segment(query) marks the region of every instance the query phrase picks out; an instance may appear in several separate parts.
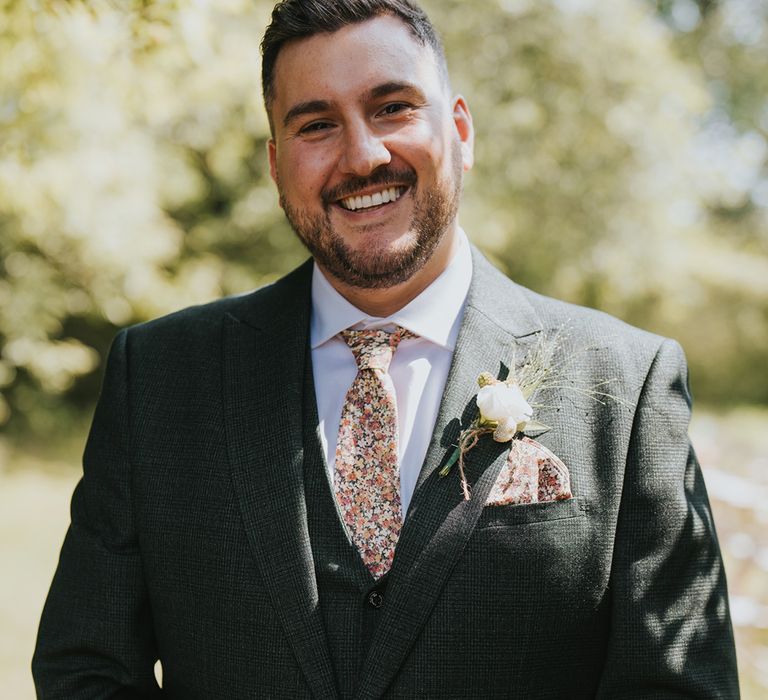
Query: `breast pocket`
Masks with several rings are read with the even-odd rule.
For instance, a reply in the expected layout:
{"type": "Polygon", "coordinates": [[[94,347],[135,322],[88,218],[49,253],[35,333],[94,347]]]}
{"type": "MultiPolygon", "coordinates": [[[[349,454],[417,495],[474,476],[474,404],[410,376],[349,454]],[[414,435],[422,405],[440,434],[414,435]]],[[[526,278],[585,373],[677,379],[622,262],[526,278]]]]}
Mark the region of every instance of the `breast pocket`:
{"type": "Polygon", "coordinates": [[[498,505],[486,506],[483,510],[475,529],[498,528],[534,523],[541,523],[566,519],[584,517],[589,509],[586,500],[581,497],[574,497],[569,499],[517,505],[498,505]]]}
{"type": "MultiPolygon", "coordinates": [[[[605,569],[602,563],[602,548],[598,546],[597,522],[587,515],[587,501],[583,497],[521,505],[486,506],[453,572],[452,578],[458,590],[462,582],[471,581],[473,589],[493,598],[492,609],[507,623],[526,619],[533,625],[542,621],[536,618],[549,610],[561,615],[578,601],[577,609],[586,614],[597,607],[603,595],[605,569]]],[[[556,625],[554,619],[547,624],[556,625]]]]}

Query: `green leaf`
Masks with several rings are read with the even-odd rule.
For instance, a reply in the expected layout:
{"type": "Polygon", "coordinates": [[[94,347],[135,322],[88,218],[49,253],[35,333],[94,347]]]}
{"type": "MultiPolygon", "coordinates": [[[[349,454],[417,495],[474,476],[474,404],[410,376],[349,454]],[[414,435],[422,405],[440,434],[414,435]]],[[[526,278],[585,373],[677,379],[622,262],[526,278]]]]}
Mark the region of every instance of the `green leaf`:
{"type": "Polygon", "coordinates": [[[450,471],[453,466],[458,460],[460,456],[460,448],[457,447],[443,468],[440,470],[439,475],[440,477],[444,477],[448,475],[450,471]]]}
{"type": "Polygon", "coordinates": [[[526,435],[534,436],[538,436],[543,434],[551,430],[551,427],[547,425],[535,420],[530,420],[526,425],[522,432],[526,435]]]}

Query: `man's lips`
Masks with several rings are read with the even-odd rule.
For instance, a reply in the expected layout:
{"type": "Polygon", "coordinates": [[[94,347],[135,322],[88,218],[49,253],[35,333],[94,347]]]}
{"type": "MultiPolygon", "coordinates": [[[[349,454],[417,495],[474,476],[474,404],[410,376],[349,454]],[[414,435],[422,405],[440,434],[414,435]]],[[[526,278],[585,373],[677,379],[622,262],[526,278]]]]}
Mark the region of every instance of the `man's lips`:
{"type": "Polygon", "coordinates": [[[357,211],[370,209],[385,204],[396,201],[404,194],[407,189],[405,186],[399,185],[374,189],[368,192],[356,194],[339,199],[336,203],[347,211],[357,211]]]}
{"type": "Polygon", "coordinates": [[[389,204],[395,203],[415,185],[417,180],[416,174],[413,170],[406,168],[400,168],[382,167],[367,177],[353,177],[339,184],[324,191],[321,196],[325,207],[335,206],[347,212],[363,213],[368,210],[385,207],[389,204]]]}

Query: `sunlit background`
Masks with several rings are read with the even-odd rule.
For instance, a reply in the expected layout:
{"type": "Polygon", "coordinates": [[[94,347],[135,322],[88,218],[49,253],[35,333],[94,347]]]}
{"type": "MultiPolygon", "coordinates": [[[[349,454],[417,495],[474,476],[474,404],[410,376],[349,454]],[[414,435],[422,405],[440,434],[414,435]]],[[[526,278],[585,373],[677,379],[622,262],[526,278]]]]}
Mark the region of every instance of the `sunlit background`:
{"type": "MultiPolygon", "coordinates": [[[[768,124],[768,2],[762,0],[433,0],[425,3],[445,39],[453,81],[471,105],[477,132],[477,164],[467,183],[462,221],[471,238],[513,278],[539,291],[600,308],[680,341],[689,356],[696,407],[692,436],[705,471],[726,560],[745,699],[768,698],[768,124]]],[[[260,101],[258,45],[271,8],[270,0],[48,0],[0,0],[0,571],[0,687],[5,698],[35,697],[28,669],[39,615],[68,519],[68,498],[79,473],[79,455],[100,381],[104,352],[117,328],[194,303],[253,288],[289,270],[305,257],[278,209],[264,157],[268,126],[260,101]]]]}

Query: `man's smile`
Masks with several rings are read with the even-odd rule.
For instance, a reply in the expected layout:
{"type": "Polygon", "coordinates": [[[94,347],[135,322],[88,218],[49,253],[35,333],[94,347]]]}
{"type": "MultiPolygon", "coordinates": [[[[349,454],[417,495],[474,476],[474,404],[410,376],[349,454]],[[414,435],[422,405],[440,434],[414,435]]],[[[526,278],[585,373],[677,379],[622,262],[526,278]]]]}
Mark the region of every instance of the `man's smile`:
{"type": "Polygon", "coordinates": [[[393,186],[387,188],[379,189],[370,193],[354,195],[340,199],[337,203],[343,208],[349,211],[368,210],[388,203],[397,201],[408,188],[404,186],[393,186]]]}
{"type": "Polygon", "coordinates": [[[410,168],[385,166],[366,177],[353,177],[342,183],[326,189],[321,195],[325,208],[332,207],[338,212],[354,220],[366,214],[392,209],[394,204],[404,199],[404,195],[414,193],[417,180],[416,173],[410,168]]]}

